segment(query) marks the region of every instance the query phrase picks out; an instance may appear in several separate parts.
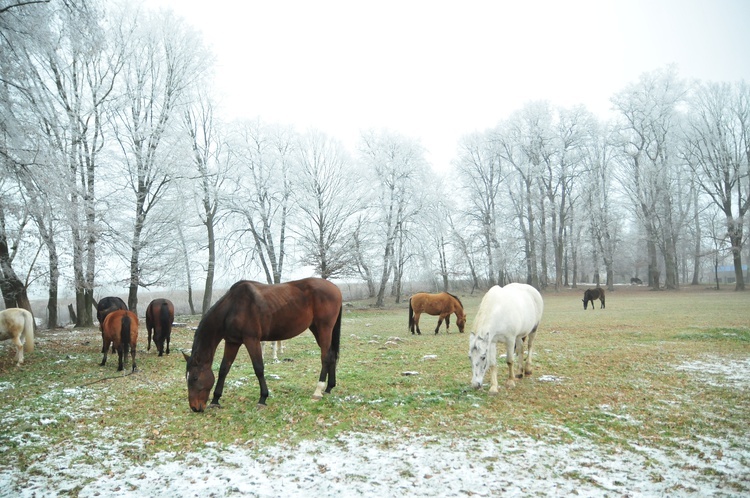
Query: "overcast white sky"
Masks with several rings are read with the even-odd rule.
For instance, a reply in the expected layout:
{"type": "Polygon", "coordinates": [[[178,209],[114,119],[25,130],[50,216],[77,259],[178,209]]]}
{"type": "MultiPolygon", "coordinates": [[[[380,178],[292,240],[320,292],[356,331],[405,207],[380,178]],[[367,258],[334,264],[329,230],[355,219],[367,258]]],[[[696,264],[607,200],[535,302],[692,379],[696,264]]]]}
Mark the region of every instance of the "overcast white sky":
{"type": "Polygon", "coordinates": [[[493,126],[529,101],[544,99],[561,106],[583,105],[604,118],[609,111],[609,98],[643,73],[675,63],[682,78],[721,81],[750,80],[750,0],[499,1],[321,0],[256,1],[146,0],[147,6],[170,8],[201,32],[217,57],[216,83],[227,117],[258,117],[267,122],[295,125],[302,132],[311,126],[339,139],[352,150],[362,129],[387,129],[420,140],[436,170],[447,170],[461,136],[493,126]]]}

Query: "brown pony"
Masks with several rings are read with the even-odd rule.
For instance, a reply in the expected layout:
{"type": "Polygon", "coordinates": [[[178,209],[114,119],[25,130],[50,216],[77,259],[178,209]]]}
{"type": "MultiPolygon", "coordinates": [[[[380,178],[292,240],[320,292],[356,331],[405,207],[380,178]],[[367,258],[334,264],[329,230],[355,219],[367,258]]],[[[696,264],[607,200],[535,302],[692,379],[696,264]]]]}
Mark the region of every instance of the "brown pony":
{"type": "Polygon", "coordinates": [[[171,330],[174,318],[174,305],[169,299],[159,298],[151,301],[146,310],[146,326],[148,334],[148,342],[147,351],[150,351],[151,341],[153,332],[154,343],[161,357],[164,353],[164,344],[166,340],[166,354],[170,354],[170,348],[171,330]]]}
{"type": "Polygon", "coordinates": [[[138,334],[138,319],[134,312],[126,310],[117,310],[108,314],[104,321],[102,334],[103,336],[103,348],[102,346],[103,359],[99,366],[105,366],[109,347],[111,343],[113,348],[118,354],[118,371],[124,370],[124,361],[127,357],[129,348],[132,359],[132,371],[136,371],[136,350],[138,334]]]}
{"type": "Polygon", "coordinates": [[[588,289],[584,292],[583,303],[583,307],[585,311],[587,309],[587,305],[589,301],[591,302],[592,310],[595,308],[594,302],[596,299],[600,299],[600,309],[605,308],[605,294],[603,288],[598,287],[594,289],[588,289]]]}
{"type": "MultiPolygon", "coordinates": [[[[100,325],[100,331],[102,331],[102,339],[103,337],[103,325],[107,315],[112,312],[118,310],[128,310],[127,306],[121,298],[114,296],[108,296],[108,297],[101,298],[97,304],[97,319],[100,325]]],[[[111,353],[115,354],[114,346],[111,353]]]]}
{"type": "Polygon", "coordinates": [[[219,343],[224,340],[224,354],[219,370],[219,376],[210,406],[219,406],[219,400],[223,393],[225,379],[241,346],[245,346],[251,358],[253,368],[260,385],[259,407],[264,407],[269,393],[264,375],[264,367],[261,342],[283,340],[297,336],[309,328],[320,347],[322,367],[313,399],[322,399],[324,386],[326,394],[336,385],[336,367],[339,351],[342,304],[342,296],[338,287],[329,281],[318,278],[308,278],[274,285],[248,281],[239,281],[207,311],[196,330],[190,356],[184,355],[187,362],[186,373],[189,405],[194,412],[204,412],[215,379],[212,367],[214,356],[219,343]]]}
{"type": "Polygon", "coordinates": [[[422,293],[414,294],[409,301],[409,325],[412,335],[416,334],[422,335],[419,326],[419,321],[421,313],[426,313],[430,315],[439,315],[438,323],[434,334],[438,334],[441,324],[445,319],[446,327],[446,333],[449,333],[450,317],[452,313],[456,313],[456,324],[460,332],[464,333],[464,326],[466,322],[466,315],[464,311],[463,306],[459,298],[446,292],[436,294],[422,293]]]}

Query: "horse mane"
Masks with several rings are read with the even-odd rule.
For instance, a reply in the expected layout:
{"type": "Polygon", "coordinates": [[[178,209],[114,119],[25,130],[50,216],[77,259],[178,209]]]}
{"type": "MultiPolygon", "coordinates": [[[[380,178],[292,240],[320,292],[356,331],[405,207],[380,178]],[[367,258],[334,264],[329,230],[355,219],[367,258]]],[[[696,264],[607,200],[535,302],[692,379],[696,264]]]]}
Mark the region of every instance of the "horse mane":
{"type": "Polygon", "coordinates": [[[456,295],[446,292],[446,294],[447,294],[455,299],[456,299],[463,309],[463,305],[461,301],[456,295]]]}

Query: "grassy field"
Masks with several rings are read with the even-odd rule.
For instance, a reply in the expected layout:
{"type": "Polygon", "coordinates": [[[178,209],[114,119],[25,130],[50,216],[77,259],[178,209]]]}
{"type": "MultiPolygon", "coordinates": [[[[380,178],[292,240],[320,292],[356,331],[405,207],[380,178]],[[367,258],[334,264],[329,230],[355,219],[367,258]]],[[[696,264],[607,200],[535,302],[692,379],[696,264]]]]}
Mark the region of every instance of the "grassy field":
{"type": "MultiPolygon", "coordinates": [[[[664,449],[690,438],[746,438],[750,412],[750,306],[750,293],[686,289],[678,292],[654,292],[641,287],[624,287],[607,294],[607,309],[582,310],[581,290],[545,294],[545,312],[535,344],[535,374],[506,391],[501,380],[500,395],[489,397],[486,388],[476,391],[470,388],[471,367],[468,358],[468,336],[481,296],[460,295],[468,314],[467,334],[459,334],[453,323],[450,334],[432,335],[436,317],[422,316],[422,337],[407,332],[407,303],[376,310],[361,302],[348,302],[344,312],[337,388],[320,402],[311,400],[320,368],[319,351],[309,331],[287,343],[280,363],[266,362],[266,375],[271,393],[266,409],[255,408],[259,390],[248,356],[243,348],[228,377],[221,408],[195,414],[188,409],[184,362],[180,350],[189,350],[197,317],[176,317],[189,327],[173,329],[171,356],[157,357],[154,346],[147,353],[144,322],[139,336],[138,371],[131,376],[116,372],[116,357],[110,356],[106,367],[100,367],[100,335],[98,329],[39,331],[36,348],[20,369],[14,366],[10,342],[0,345],[0,402],[2,406],[0,441],[4,464],[24,468],[54,447],[83,441],[147,441],[129,456],[141,461],[162,450],[186,454],[210,444],[233,443],[256,449],[282,440],[291,442],[337,435],[344,432],[389,433],[406,427],[414,435],[487,438],[502,432],[555,441],[584,437],[598,444],[625,447],[638,440],[664,449]]],[[[216,372],[221,358],[221,345],[213,367],[216,372]]],[[[742,492],[744,484],[737,482],[734,489],[742,492]]]]}

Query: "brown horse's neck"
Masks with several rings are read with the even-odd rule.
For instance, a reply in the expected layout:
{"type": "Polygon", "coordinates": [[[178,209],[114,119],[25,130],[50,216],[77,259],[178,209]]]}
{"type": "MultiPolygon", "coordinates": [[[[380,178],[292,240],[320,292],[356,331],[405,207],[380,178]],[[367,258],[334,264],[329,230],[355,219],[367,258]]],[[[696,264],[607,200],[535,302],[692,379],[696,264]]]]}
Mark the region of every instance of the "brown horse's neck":
{"type": "Polygon", "coordinates": [[[224,319],[219,311],[219,303],[218,303],[208,311],[201,321],[195,333],[191,353],[192,361],[196,364],[212,363],[219,343],[224,339],[224,329],[220,322],[224,319]]]}

